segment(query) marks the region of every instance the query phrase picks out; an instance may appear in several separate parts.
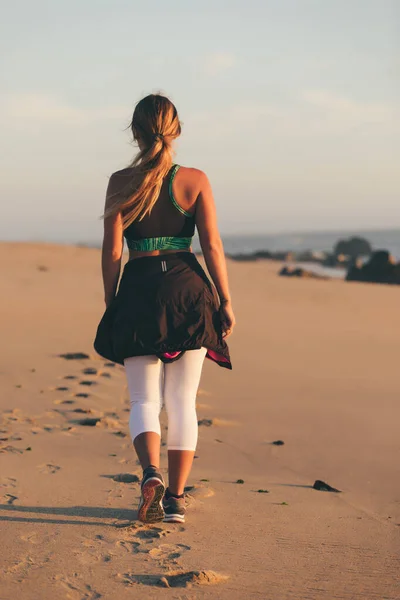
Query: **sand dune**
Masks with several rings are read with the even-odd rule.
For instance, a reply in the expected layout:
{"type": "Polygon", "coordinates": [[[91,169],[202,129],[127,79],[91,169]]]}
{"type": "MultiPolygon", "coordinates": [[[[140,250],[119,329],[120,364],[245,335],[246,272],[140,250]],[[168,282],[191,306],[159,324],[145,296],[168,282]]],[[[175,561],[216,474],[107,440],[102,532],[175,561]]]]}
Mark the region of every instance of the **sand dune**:
{"type": "MultiPolygon", "coordinates": [[[[199,443],[188,491],[189,505],[186,525],[143,525],[135,520],[141,471],[131,447],[128,429],[129,407],[123,369],[99,358],[91,348],[95,329],[103,310],[99,250],[54,245],[1,243],[0,247],[2,333],[0,423],[0,515],[2,538],[0,599],[9,600],[127,598],[316,599],[399,599],[400,501],[398,366],[398,312],[400,289],[335,281],[279,279],[277,263],[229,263],[229,267],[238,323],[231,345],[234,372],[230,373],[207,362],[199,395],[199,443]],[[316,479],[326,481],[342,493],[319,492],[311,487],[316,479]],[[84,358],[65,359],[65,353],[83,353],[84,358]]],[[[166,446],[162,447],[162,468],[166,467],[166,446]]]]}

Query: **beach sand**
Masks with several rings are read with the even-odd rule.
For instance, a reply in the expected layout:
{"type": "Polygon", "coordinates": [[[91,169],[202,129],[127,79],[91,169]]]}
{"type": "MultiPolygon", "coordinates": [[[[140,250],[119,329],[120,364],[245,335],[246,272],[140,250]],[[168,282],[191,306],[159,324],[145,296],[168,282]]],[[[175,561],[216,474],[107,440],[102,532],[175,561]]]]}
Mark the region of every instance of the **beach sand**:
{"type": "MultiPolygon", "coordinates": [[[[4,243],[0,245],[1,293],[0,508],[1,533],[0,600],[171,598],[268,599],[399,599],[400,501],[400,414],[398,365],[400,288],[334,281],[296,280],[278,277],[279,264],[266,262],[228,264],[238,325],[230,343],[234,371],[229,372],[207,361],[198,395],[199,442],[190,481],[187,523],[146,526],[135,521],[141,472],[128,435],[128,401],[123,369],[99,358],[91,346],[103,308],[99,250],[55,245],[4,243]],[[312,489],[315,480],[323,480],[342,492],[332,493],[312,489]],[[69,361],[59,355],[69,352],[85,352],[90,358],[69,361]]],[[[166,446],[162,447],[162,469],[166,468],[166,446]]]]}

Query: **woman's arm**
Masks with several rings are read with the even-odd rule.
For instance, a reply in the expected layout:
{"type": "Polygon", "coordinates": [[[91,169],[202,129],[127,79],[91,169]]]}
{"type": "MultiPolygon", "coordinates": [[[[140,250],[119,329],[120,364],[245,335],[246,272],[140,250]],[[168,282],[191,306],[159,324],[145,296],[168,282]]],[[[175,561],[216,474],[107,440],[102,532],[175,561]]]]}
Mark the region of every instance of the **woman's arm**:
{"type": "Polygon", "coordinates": [[[196,203],[196,224],[198,231],[202,250],[208,270],[217,290],[221,304],[221,315],[223,323],[223,328],[225,337],[231,333],[235,324],[235,319],[232,307],[225,256],[222,241],[219,232],[217,221],[216,209],[210,182],[205,174],[201,172],[200,181],[200,191],[196,203]]]}
{"type": "MultiPolygon", "coordinates": [[[[120,213],[117,213],[104,219],[104,234],[102,248],[102,270],[104,289],[104,299],[107,308],[110,305],[116,294],[121,267],[124,240],[123,233],[122,217],[120,213]]],[[[109,182],[106,194],[105,211],[111,206],[115,198],[112,195],[117,191],[115,183],[115,177],[111,176],[109,182]]]]}

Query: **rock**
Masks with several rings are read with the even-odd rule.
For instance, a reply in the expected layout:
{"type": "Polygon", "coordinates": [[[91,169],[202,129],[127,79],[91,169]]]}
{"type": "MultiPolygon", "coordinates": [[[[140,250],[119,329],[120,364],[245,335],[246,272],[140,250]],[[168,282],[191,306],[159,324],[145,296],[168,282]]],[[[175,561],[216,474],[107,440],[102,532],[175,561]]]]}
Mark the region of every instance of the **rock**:
{"type": "Polygon", "coordinates": [[[277,446],[281,446],[284,445],[284,441],[280,440],[275,440],[277,441],[273,441],[272,444],[277,446]]]}
{"type": "Polygon", "coordinates": [[[387,250],[380,250],[373,253],[369,261],[363,265],[359,266],[357,264],[353,264],[349,269],[346,278],[347,281],[356,281],[376,283],[395,284],[400,285],[400,263],[396,264],[387,250]]]}
{"type": "Polygon", "coordinates": [[[299,267],[285,266],[279,271],[279,276],[295,277],[308,278],[312,278],[325,280],[330,279],[323,275],[316,274],[299,267]]]}
{"type": "Polygon", "coordinates": [[[325,482],[321,480],[316,480],[313,485],[313,489],[315,489],[319,491],[324,491],[337,493],[341,493],[341,491],[337,489],[332,487],[328,484],[325,482]]]}
{"type": "Polygon", "coordinates": [[[366,239],[358,237],[353,237],[348,239],[343,240],[339,240],[335,246],[334,251],[334,255],[338,257],[342,255],[351,259],[355,259],[360,256],[370,256],[372,252],[372,248],[370,244],[366,239]]]}
{"type": "Polygon", "coordinates": [[[244,484],[244,480],[243,479],[239,479],[235,482],[238,484],[244,484]]]}

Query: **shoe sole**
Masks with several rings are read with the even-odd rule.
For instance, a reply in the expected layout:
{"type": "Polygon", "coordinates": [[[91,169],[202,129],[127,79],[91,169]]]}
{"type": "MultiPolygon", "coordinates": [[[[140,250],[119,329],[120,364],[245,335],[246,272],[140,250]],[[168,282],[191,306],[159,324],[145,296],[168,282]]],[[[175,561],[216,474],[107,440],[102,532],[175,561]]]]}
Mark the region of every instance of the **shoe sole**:
{"type": "Polygon", "coordinates": [[[166,522],[178,523],[182,523],[185,522],[185,516],[183,515],[177,514],[173,514],[169,515],[165,514],[163,521],[166,522]]]}
{"type": "Polygon", "coordinates": [[[162,503],[165,490],[165,485],[159,478],[149,478],[143,485],[141,492],[141,502],[138,511],[138,520],[147,523],[151,523],[163,521],[165,515],[162,503]]]}

